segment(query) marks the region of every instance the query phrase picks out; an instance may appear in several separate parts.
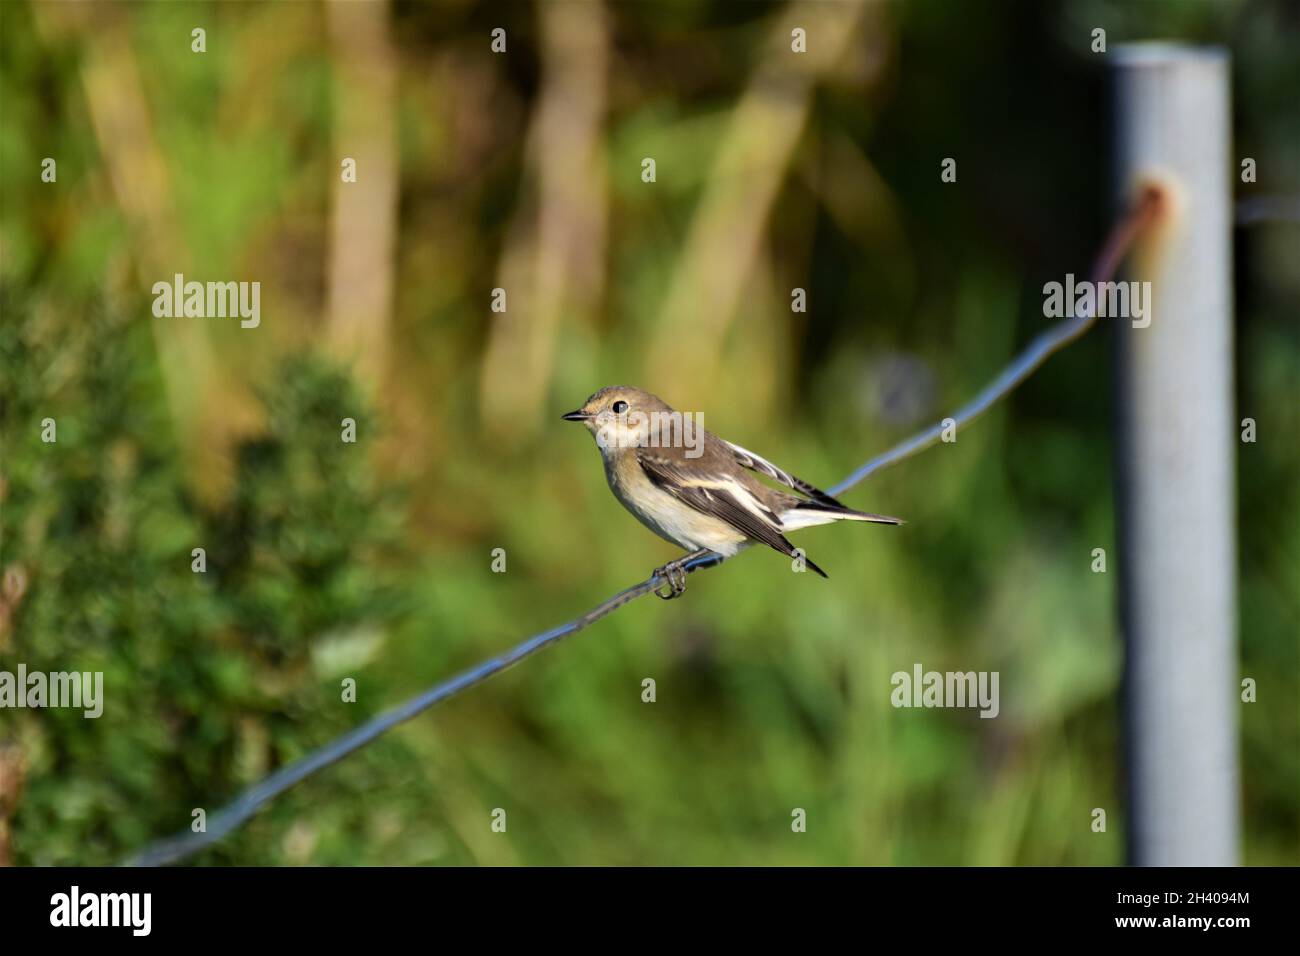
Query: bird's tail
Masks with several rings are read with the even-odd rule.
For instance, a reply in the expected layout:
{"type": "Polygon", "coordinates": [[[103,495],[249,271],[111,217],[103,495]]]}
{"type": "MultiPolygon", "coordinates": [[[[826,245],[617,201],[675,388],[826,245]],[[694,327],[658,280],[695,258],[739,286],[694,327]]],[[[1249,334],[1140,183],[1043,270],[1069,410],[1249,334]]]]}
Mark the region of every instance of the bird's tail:
{"type": "Polygon", "coordinates": [[[900,525],[905,523],[903,519],[884,515],[859,511],[842,506],[837,507],[826,502],[813,500],[802,500],[782,514],[781,518],[784,529],[789,530],[841,520],[851,520],[893,525],[900,525]]]}
{"type": "Polygon", "coordinates": [[[828,574],[804,554],[803,560],[807,568],[808,568],[815,572],[823,578],[829,578],[828,574]]]}

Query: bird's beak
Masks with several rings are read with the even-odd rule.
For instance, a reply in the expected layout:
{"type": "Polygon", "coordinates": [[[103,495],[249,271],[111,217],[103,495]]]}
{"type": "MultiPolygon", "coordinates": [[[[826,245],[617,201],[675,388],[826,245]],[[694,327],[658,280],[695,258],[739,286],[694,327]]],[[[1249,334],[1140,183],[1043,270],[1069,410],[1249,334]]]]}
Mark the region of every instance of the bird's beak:
{"type": "Polygon", "coordinates": [[[592,416],[581,410],[576,410],[561,415],[562,420],[578,422],[584,422],[590,420],[592,416]]]}

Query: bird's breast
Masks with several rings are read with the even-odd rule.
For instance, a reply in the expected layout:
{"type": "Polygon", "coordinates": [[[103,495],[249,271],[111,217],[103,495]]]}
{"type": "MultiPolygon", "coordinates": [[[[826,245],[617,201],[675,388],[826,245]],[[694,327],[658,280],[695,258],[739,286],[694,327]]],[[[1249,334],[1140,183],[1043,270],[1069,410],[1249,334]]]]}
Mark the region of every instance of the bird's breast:
{"type": "Polygon", "coordinates": [[[605,459],[606,477],[612,492],[624,506],[647,527],[663,538],[689,550],[704,548],[729,556],[737,552],[745,537],[721,519],[699,512],[651,482],[633,455],[610,456],[605,459]]]}

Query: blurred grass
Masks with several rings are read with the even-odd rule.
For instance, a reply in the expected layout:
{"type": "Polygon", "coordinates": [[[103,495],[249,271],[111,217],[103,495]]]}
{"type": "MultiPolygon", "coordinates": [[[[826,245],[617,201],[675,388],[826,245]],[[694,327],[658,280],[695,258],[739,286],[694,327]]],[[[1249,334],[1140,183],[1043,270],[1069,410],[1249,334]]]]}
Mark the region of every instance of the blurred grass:
{"type": "MultiPolygon", "coordinates": [[[[337,173],[333,56],[321,9],[311,5],[128,4],[61,10],[1,5],[0,435],[3,439],[0,569],[26,581],[0,629],[0,667],[104,669],[109,703],[98,722],[57,711],[0,713],[0,861],[108,864],[368,715],[581,610],[674,555],[611,499],[588,438],[555,419],[601,385],[628,381],[655,391],[646,356],[734,108],[765,56],[783,6],[722,4],[608,5],[610,62],[602,142],[604,242],[561,266],[604,270],[601,301],[562,300],[543,393],[504,407],[488,432],[480,390],[503,254],[535,221],[537,152],[526,149],[546,71],[533,6],[460,2],[393,6],[400,187],[388,371],[377,383],[357,382],[325,336],[331,186],[337,173]],[[149,320],[151,269],[119,197],[87,106],[80,71],[97,44],[120,34],[136,64],[191,277],[261,280],[263,323],[254,333],[229,320],[149,320]],[[190,419],[169,400],[159,348],[171,322],[200,322],[220,372],[190,419]],[[510,55],[493,57],[486,36],[505,25],[510,55]],[[207,24],[208,54],[190,53],[189,30],[207,24]],[[41,157],[58,157],[58,184],[39,182],[41,157]],[[338,441],[341,418],[358,419],[358,445],[338,441]],[[58,419],[58,445],[40,443],[39,420],[58,419]],[[209,573],[190,573],[193,546],[208,548],[209,573]],[[358,704],[340,704],[339,681],[357,678],[358,704]],[[644,155],[658,158],[658,183],[639,181],[644,155]],[[508,573],[490,572],[495,547],[507,549],[508,573]]],[[[693,580],[684,601],[641,603],[407,726],[289,793],[199,862],[351,864],[1116,864],[1123,851],[1107,346],[1105,329],[1078,343],[958,441],[881,475],[849,500],[909,519],[904,529],[811,528],[800,542],[832,578],[791,577],[779,556],[758,552],[693,580]],[[889,676],[919,661],[928,669],[1000,670],[1003,715],[892,709],[889,676]],[[1107,549],[1112,574],[1089,573],[1094,547],[1107,549]],[[1107,808],[1109,833],[1090,832],[1092,808],[1107,808]],[[790,833],[792,808],[808,810],[808,833],[790,833]],[[508,834],[489,831],[494,807],[507,809],[508,834]],[[657,680],[657,703],[641,703],[643,678],[657,680]]],[[[869,32],[819,83],[708,375],[688,376],[666,400],[705,413],[708,426],[824,485],[971,395],[1041,326],[1037,291],[1045,280],[1084,268],[1106,225],[1103,88],[1078,23],[1107,22],[1111,41],[1162,34],[1234,44],[1240,148],[1270,171],[1270,194],[1295,195],[1296,122],[1283,120],[1295,76],[1294,21],[1284,4],[1003,4],[972,13],[923,2],[869,7],[869,32]],[[938,160],[959,156],[959,185],[939,188],[938,160]],[[809,313],[789,313],[789,288],[808,289],[809,313]]],[[[1299,501],[1294,232],[1238,233],[1238,401],[1262,437],[1240,448],[1242,673],[1260,681],[1260,700],[1242,711],[1245,862],[1293,864],[1300,855],[1299,501]]],[[[511,289],[510,309],[528,322],[530,296],[511,289]]]]}

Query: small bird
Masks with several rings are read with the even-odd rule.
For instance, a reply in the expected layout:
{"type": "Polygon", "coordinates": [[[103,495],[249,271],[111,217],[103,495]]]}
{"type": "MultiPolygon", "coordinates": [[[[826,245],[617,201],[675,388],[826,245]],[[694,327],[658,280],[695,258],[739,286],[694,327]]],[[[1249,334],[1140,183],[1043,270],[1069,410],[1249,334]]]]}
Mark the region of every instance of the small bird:
{"type": "MultiPolygon", "coordinates": [[[[693,552],[654,571],[665,580],[668,590],[654,592],[665,600],[680,596],[685,591],[685,563],[708,552],[730,557],[748,543],[763,543],[788,556],[796,550],[784,535],[788,531],[843,520],[899,525],[902,519],[850,509],[826,493],[750,451],[714,436],[649,392],[628,386],[610,386],[597,391],[577,410],[564,414],[561,419],[583,423],[596,439],[603,457],[608,484],[616,497],[639,520],[658,535],[693,552]],[[750,472],[761,474],[800,493],[790,494],[759,482],[750,472]]],[[[805,557],[805,565],[825,578],[827,573],[805,557]]]]}

